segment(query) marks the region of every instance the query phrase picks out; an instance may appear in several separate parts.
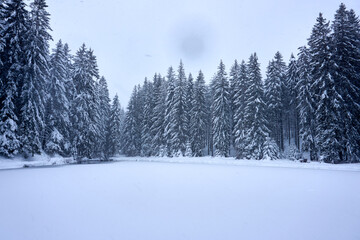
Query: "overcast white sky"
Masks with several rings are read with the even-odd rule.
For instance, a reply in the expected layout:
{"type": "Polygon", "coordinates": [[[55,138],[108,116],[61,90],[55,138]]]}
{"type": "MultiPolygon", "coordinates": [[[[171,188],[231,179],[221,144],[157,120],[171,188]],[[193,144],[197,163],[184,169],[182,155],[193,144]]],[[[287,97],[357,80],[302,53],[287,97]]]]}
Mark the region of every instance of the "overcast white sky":
{"type": "MultiPolygon", "coordinates": [[[[105,76],[108,82],[111,97],[118,93],[122,105],[126,107],[134,85],[142,82],[147,75],[151,80],[155,72],[159,72],[164,75],[171,64],[176,70],[180,59],[183,59],[186,73],[190,72],[196,76],[200,68],[204,72],[207,82],[216,71],[221,58],[224,62],[228,71],[235,59],[246,61],[252,52],[257,52],[264,74],[268,61],[272,59],[276,51],[280,51],[287,63],[292,52],[297,53],[297,48],[305,44],[317,17],[320,11],[330,21],[341,2],[337,0],[304,0],[300,1],[282,0],[182,0],[178,1],[162,0],[47,0],[51,17],[52,35],[56,43],[60,38],[68,43],[74,54],[84,41],[87,46],[92,48],[97,56],[100,74],[105,76]]],[[[344,2],[348,8],[353,8],[358,15],[360,14],[360,0],[349,0],[344,2]]]]}

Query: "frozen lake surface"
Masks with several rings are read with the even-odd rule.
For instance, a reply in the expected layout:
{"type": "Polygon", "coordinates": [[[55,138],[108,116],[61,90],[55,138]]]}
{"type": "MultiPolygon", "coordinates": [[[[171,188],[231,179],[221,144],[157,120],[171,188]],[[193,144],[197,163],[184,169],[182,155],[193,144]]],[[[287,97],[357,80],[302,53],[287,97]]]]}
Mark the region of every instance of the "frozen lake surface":
{"type": "Polygon", "coordinates": [[[41,240],[116,239],[163,240],[192,239],[196,240],[253,239],[322,239],[333,240],[344,239],[350,240],[360,239],[360,173],[356,167],[354,170],[334,168],[335,170],[323,169],[273,166],[264,161],[260,162],[236,165],[152,162],[140,162],[131,161],[104,164],[63,166],[65,167],[6,170],[0,171],[0,239],[13,240],[41,240]]]}

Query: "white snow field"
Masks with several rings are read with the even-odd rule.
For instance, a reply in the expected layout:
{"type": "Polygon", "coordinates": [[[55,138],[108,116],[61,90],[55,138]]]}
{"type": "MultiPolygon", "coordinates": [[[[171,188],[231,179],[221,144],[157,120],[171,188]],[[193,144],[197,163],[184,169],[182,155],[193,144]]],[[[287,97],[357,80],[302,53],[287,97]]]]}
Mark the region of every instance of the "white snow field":
{"type": "Polygon", "coordinates": [[[20,156],[17,156],[11,159],[5,158],[0,156],[0,170],[3,169],[13,169],[27,167],[34,167],[49,166],[60,165],[64,165],[72,163],[76,163],[75,162],[72,158],[64,158],[60,156],[57,156],[51,157],[45,154],[41,155],[36,155],[33,157],[26,159],[20,156]]]}
{"type": "Polygon", "coordinates": [[[182,239],[199,240],[254,239],[319,240],[360,239],[360,168],[308,169],[288,166],[282,167],[263,162],[238,165],[214,164],[142,162],[126,161],[113,163],[7,170],[0,170],[0,240],[57,240],[102,239],[175,240],[182,239]]]}

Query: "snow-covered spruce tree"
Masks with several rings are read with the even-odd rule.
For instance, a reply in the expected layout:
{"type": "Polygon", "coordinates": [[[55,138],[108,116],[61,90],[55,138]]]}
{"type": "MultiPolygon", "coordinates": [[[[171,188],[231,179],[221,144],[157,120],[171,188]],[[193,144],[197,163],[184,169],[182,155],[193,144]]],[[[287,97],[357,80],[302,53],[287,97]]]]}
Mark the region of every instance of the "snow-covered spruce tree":
{"type": "Polygon", "coordinates": [[[234,145],[236,152],[236,158],[240,159],[244,157],[245,139],[246,131],[244,123],[244,118],[246,103],[247,96],[246,95],[246,91],[248,88],[248,80],[247,67],[245,61],[242,61],[239,67],[238,80],[236,84],[235,83],[234,95],[233,110],[234,108],[233,120],[234,126],[233,131],[234,141],[234,145]]]}
{"type": "Polygon", "coordinates": [[[207,154],[213,156],[214,156],[213,140],[212,121],[212,110],[211,108],[213,100],[213,94],[211,84],[205,86],[206,91],[205,94],[205,99],[206,119],[206,125],[205,123],[206,129],[206,138],[207,154]]]}
{"type": "MultiPolygon", "coordinates": [[[[4,2],[0,2],[0,35],[1,33],[2,34],[5,28],[5,21],[6,21],[4,17],[4,6],[5,8],[4,2]]],[[[5,44],[4,37],[1,34],[0,36],[1,36],[0,41],[0,53],[2,52],[5,44]]],[[[0,59],[0,67],[2,66],[1,57],[0,59]]],[[[1,80],[0,78],[0,85],[2,81],[1,80]]]]}
{"type": "Polygon", "coordinates": [[[152,135],[153,137],[152,142],[152,146],[153,154],[157,156],[165,156],[165,150],[166,142],[164,136],[164,131],[165,127],[164,123],[165,121],[166,99],[166,85],[164,80],[159,73],[154,79],[153,88],[153,96],[154,106],[152,120],[153,123],[151,129],[152,135]]]}
{"type": "Polygon", "coordinates": [[[194,149],[192,145],[190,128],[192,111],[193,107],[194,91],[194,84],[192,74],[190,73],[186,82],[185,89],[185,112],[184,112],[186,119],[186,124],[185,122],[186,130],[185,134],[186,136],[186,145],[190,144],[192,153],[194,149]]]}
{"type": "Polygon", "coordinates": [[[71,107],[71,116],[73,137],[72,138],[73,154],[76,159],[80,160],[85,157],[90,158],[96,157],[98,150],[99,128],[98,124],[99,120],[98,105],[95,86],[95,80],[99,78],[98,70],[95,57],[92,52],[86,48],[84,43],[77,52],[74,61],[74,68],[73,79],[76,91],[71,107]]]}
{"type": "Polygon", "coordinates": [[[238,88],[239,81],[239,77],[240,67],[237,61],[238,60],[235,60],[233,65],[230,70],[229,85],[229,91],[230,101],[229,103],[231,107],[230,108],[231,131],[231,144],[233,144],[235,148],[235,146],[234,139],[235,141],[234,132],[235,126],[234,115],[236,110],[236,106],[235,101],[236,103],[236,98],[235,96],[237,92],[236,91],[238,88]]]}
{"type": "Polygon", "coordinates": [[[286,66],[282,59],[281,55],[278,51],[275,55],[274,60],[271,61],[267,69],[267,77],[265,80],[265,99],[267,107],[267,117],[269,125],[270,132],[270,136],[275,140],[281,150],[284,150],[284,119],[286,114],[287,108],[284,106],[287,106],[286,96],[285,73],[286,66]]]}
{"type": "MultiPolygon", "coordinates": [[[[360,89],[360,80],[359,82],[360,74],[360,62],[359,58],[360,50],[360,21],[359,16],[356,15],[353,9],[351,9],[347,12],[348,18],[348,23],[349,27],[348,36],[350,42],[350,46],[347,47],[351,47],[349,51],[353,54],[353,58],[351,60],[351,66],[357,70],[353,70],[351,71],[355,72],[351,80],[351,83],[355,85],[357,89],[360,89]]],[[[354,97],[354,101],[358,103],[360,102],[360,96],[358,95],[354,97]]],[[[359,116],[354,119],[360,119],[360,116],[359,116]]]]}
{"type": "Polygon", "coordinates": [[[282,111],[283,107],[282,102],[282,98],[281,77],[274,60],[271,60],[267,68],[267,76],[265,80],[265,86],[264,84],[265,92],[265,98],[267,110],[266,113],[268,122],[268,126],[270,131],[270,137],[273,138],[278,146],[282,146],[283,144],[282,111]]]}
{"type": "Polygon", "coordinates": [[[7,157],[11,157],[18,152],[20,144],[19,138],[17,132],[18,128],[17,121],[18,119],[15,113],[15,108],[13,100],[16,93],[16,86],[14,82],[9,82],[9,81],[1,85],[1,95],[6,97],[1,101],[0,120],[0,135],[1,133],[0,142],[0,154],[7,157]]]}
{"type": "Polygon", "coordinates": [[[331,73],[333,67],[331,63],[331,47],[329,22],[320,13],[313,28],[311,35],[308,41],[310,56],[311,76],[314,82],[311,88],[312,96],[317,106],[315,113],[316,121],[316,143],[319,148],[322,161],[329,162],[335,162],[339,160],[339,155],[342,151],[342,128],[341,124],[342,120],[339,117],[341,98],[336,88],[333,76],[331,73]]]}
{"type": "MultiPolygon", "coordinates": [[[[73,75],[75,72],[74,68],[73,63],[74,56],[72,55],[69,47],[67,43],[65,43],[63,47],[64,56],[65,62],[65,71],[66,75],[65,88],[67,98],[70,104],[70,111],[69,115],[71,116],[72,106],[72,104],[75,98],[77,93],[74,81],[73,75]]],[[[67,152],[66,150],[66,155],[72,155],[74,149],[72,145],[74,136],[72,129],[70,132],[70,144],[66,146],[67,152]]],[[[71,121],[71,117],[70,118],[70,123],[71,121]]]]}
{"type": "Polygon", "coordinates": [[[110,128],[109,135],[109,140],[107,148],[107,152],[109,156],[113,156],[120,153],[121,148],[121,144],[123,125],[124,118],[125,113],[121,107],[118,97],[117,93],[113,100],[110,111],[109,130],[110,128]]]}
{"type": "MultiPolygon", "coordinates": [[[[145,156],[148,157],[152,155],[153,154],[152,143],[153,138],[151,129],[153,125],[153,111],[154,107],[153,98],[153,86],[151,82],[149,82],[145,77],[145,80],[142,88],[143,100],[144,98],[143,107],[143,115],[141,127],[141,143],[142,141],[141,148],[141,156],[145,156]]],[[[157,78],[157,75],[155,74],[154,78],[157,78]]]]}
{"type": "Polygon", "coordinates": [[[56,45],[56,47],[50,57],[50,73],[47,85],[48,98],[46,103],[45,124],[46,124],[44,150],[49,154],[58,154],[65,156],[69,153],[70,141],[70,134],[71,124],[69,115],[70,103],[67,97],[66,88],[66,82],[68,81],[66,73],[65,59],[63,46],[61,39],[56,45]]]}
{"type": "Polygon", "coordinates": [[[265,114],[266,108],[264,98],[263,84],[262,84],[260,68],[257,57],[256,52],[250,56],[248,64],[248,87],[245,93],[247,97],[245,101],[244,118],[244,128],[246,129],[245,140],[245,148],[244,157],[250,159],[254,159],[261,160],[264,156],[264,152],[263,150],[266,139],[269,135],[269,129],[267,128],[266,113],[265,114]]]}
{"type": "Polygon", "coordinates": [[[297,106],[298,106],[298,90],[296,86],[299,78],[298,75],[298,67],[297,62],[293,54],[292,53],[290,59],[286,74],[286,79],[288,88],[289,98],[289,111],[290,129],[289,129],[291,133],[289,134],[291,138],[294,138],[294,143],[297,149],[300,150],[300,146],[299,123],[299,114],[297,106]]]}
{"type": "Polygon", "coordinates": [[[186,148],[187,134],[187,117],[185,112],[186,110],[186,77],[184,67],[181,60],[178,69],[178,73],[176,77],[174,97],[174,106],[172,115],[173,115],[172,123],[171,123],[173,130],[174,135],[171,140],[173,147],[173,156],[184,156],[186,148]]]}
{"type": "Polygon", "coordinates": [[[92,104],[90,111],[91,117],[93,118],[96,125],[97,130],[92,131],[90,134],[91,137],[93,142],[96,142],[96,147],[93,148],[93,156],[99,158],[103,158],[103,145],[98,143],[103,140],[103,136],[101,128],[101,117],[100,100],[99,81],[100,78],[99,73],[96,56],[94,54],[93,50],[89,49],[87,53],[88,55],[89,65],[89,69],[90,73],[95,77],[93,77],[94,81],[94,94],[92,104]]]}
{"type": "Polygon", "coordinates": [[[26,45],[27,41],[26,38],[28,30],[28,14],[25,3],[22,1],[14,1],[2,2],[0,9],[0,26],[1,24],[0,33],[1,44],[0,51],[0,137],[0,154],[10,158],[19,151],[20,143],[18,114],[20,110],[20,104],[19,91],[22,87],[26,62],[26,56],[24,53],[27,47],[26,45]]]}
{"type": "Polygon", "coordinates": [[[350,162],[359,161],[360,157],[359,153],[360,145],[360,83],[360,29],[359,20],[354,11],[348,11],[343,3],[342,3],[336,13],[332,26],[333,32],[331,36],[332,44],[332,50],[331,59],[333,68],[332,73],[334,80],[334,87],[336,92],[341,95],[338,109],[339,111],[339,118],[341,121],[341,131],[336,134],[341,134],[341,136],[337,136],[340,142],[342,148],[339,152],[338,160],[332,161],[337,162],[350,162]]]}
{"type": "Polygon", "coordinates": [[[290,141],[290,134],[289,127],[290,129],[289,108],[289,92],[287,83],[286,78],[286,73],[287,67],[280,52],[276,52],[274,59],[275,65],[281,81],[281,103],[282,101],[281,118],[280,131],[282,132],[281,137],[281,143],[283,143],[279,146],[280,150],[280,151],[284,151],[284,145],[285,139],[286,137],[289,143],[290,141]]]}
{"type": "Polygon", "coordinates": [[[263,152],[263,159],[266,160],[274,160],[279,159],[280,155],[279,157],[280,150],[275,140],[270,137],[266,137],[265,140],[262,150],[263,152]]]}
{"type": "MultiPolygon", "coordinates": [[[[360,55],[360,22],[359,18],[355,13],[352,8],[348,13],[348,19],[350,27],[350,39],[352,39],[354,45],[357,46],[355,49],[351,49],[354,51],[352,55],[356,56],[351,59],[353,60],[352,64],[356,70],[355,69],[356,74],[351,78],[351,83],[356,86],[356,89],[360,90],[360,55]]],[[[357,122],[360,118],[360,114],[358,106],[352,110],[355,112],[353,113],[354,117],[352,119],[352,126],[355,126],[356,131],[355,132],[356,135],[351,142],[351,151],[349,151],[352,156],[348,160],[352,162],[357,161],[355,162],[360,162],[360,124],[357,122]],[[353,147],[356,145],[358,147],[353,147]]],[[[357,91],[357,95],[352,98],[355,103],[359,103],[360,101],[359,91],[357,91]]],[[[353,92],[354,96],[356,94],[353,92]]]]}
{"type": "Polygon", "coordinates": [[[100,132],[98,141],[100,146],[100,153],[103,159],[108,159],[110,155],[110,151],[109,147],[110,143],[110,107],[111,109],[110,101],[109,92],[106,79],[103,77],[101,77],[97,85],[98,103],[98,109],[99,115],[98,124],[100,132]]]}
{"type": "Polygon", "coordinates": [[[173,139],[175,134],[175,130],[173,124],[175,116],[173,113],[174,113],[174,105],[175,107],[174,99],[176,84],[175,74],[173,69],[171,66],[168,70],[167,77],[167,91],[165,103],[165,110],[164,131],[164,139],[166,142],[166,148],[167,156],[172,156],[174,150],[172,142],[173,139]]]}
{"type": "Polygon", "coordinates": [[[24,81],[21,91],[21,108],[20,119],[21,123],[20,128],[22,148],[22,151],[25,157],[40,154],[44,143],[45,117],[45,103],[48,99],[46,92],[46,85],[49,78],[49,66],[48,62],[49,56],[49,40],[53,39],[47,31],[51,30],[49,24],[49,14],[46,10],[47,6],[45,0],[36,0],[29,6],[31,7],[30,18],[30,26],[27,35],[28,46],[25,53],[27,58],[27,67],[25,72],[24,81]]]}
{"type": "Polygon", "coordinates": [[[1,53],[2,68],[0,72],[1,78],[3,81],[13,79],[17,87],[17,93],[14,101],[15,107],[15,114],[19,117],[20,113],[21,103],[20,95],[24,79],[24,74],[27,67],[27,60],[25,52],[28,47],[28,42],[27,35],[30,26],[29,15],[26,4],[22,1],[8,0],[10,1],[3,2],[3,7],[1,17],[3,20],[3,29],[1,35],[2,35],[1,39],[3,44],[3,49],[1,53]]]}
{"type": "Polygon", "coordinates": [[[304,46],[299,48],[299,51],[297,65],[298,66],[297,73],[299,79],[296,85],[296,88],[298,92],[297,99],[298,104],[297,109],[299,113],[299,127],[301,142],[301,151],[310,151],[310,161],[317,161],[317,151],[315,139],[316,137],[316,124],[315,113],[316,105],[314,96],[314,92],[312,90],[313,80],[311,76],[310,56],[309,49],[304,46]]]}
{"type": "Polygon", "coordinates": [[[206,101],[205,97],[206,89],[204,77],[203,73],[200,70],[198,76],[196,79],[194,86],[194,94],[191,113],[190,120],[190,125],[189,129],[190,135],[190,140],[192,147],[193,156],[198,157],[203,156],[203,149],[205,148],[206,138],[206,126],[207,120],[206,101]]]}
{"type": "Polygon", "coordinates": [[[141,149],[141,128],[142,122],[139,116],[139,88],[135,86],[128,105],[124,125],[124,130],[122,140],[123,144],[122,145],[122,152],[128,156],[139,156],[141,149]]]}
{"type": "Polygon", "coordinates": [[[72,61],[73,57],[70,52],[69,46],[66,42],[63,47],[64,56],[65,60],[65,64],[66,80],[67,78],[65,86],[68,100],[70,101],[68,102],[72,102],[75,97],[76,93],[75,84],[74,86],[73,77],[74,70],[72,61]]]}
{"type": "Polygon", "coordinates": [[[186,143],[186,148],[184,156],[189,157],[193,157],[193,154],[192,147],[189,139],[186,143]]]}
{"type": "MultiPolygon", "coordinates": [[[[3,66],[2,60],[1,57],[4,47],[5,43],[4,38],[2,35],[4,31],[5,24],[4,11],[4,3],[2,2],[0,2],[0,92],[3,87],[3,82],[1,73],[3,66]]],[[[2,94],[0,94],[0,105],[1,107],[2,97],[1,99],[2,94]]],[[[1,151],[0,153],[1,155],[1,151]]]]}
{"type": "Polygon", "coordinates": [[[166,120],[166,100],[167,94],[168,82],[166,79],[166,77],[162,77],[162,84],[161,89],[163,101],[163,105],[164,111],[163,109],[162,125],[162,132],[163,136],[162,143],[163,143],[160,148],[159,152],[159,156],[166,156],[167,152],[167,143],[165,137],[165,132],[166,124],[165,126],[166,120]]]}
{"type": "Polygon", "coordinates": [[[212,105],[212,127],[214,150],[214,156],[222,156],[226,157],[229,156],[230,145],[231,137],[230,105],[229,84],[228,80],[226,75],[225,66],[221,60],[217,73],[214,77],[212,84],[212,91],[214,95],[212,105]]]}

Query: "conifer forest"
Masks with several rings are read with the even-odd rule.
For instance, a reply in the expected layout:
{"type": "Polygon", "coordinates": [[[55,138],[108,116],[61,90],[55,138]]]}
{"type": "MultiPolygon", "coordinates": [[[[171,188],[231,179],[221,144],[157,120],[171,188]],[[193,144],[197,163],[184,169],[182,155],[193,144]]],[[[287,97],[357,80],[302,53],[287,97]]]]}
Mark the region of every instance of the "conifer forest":
{"type": "Polygon", "coordinates": [[[134,0],[0,0],[0,240],[243,240],[360,240],[360,36],[360,0],[287,1],[247,0],[134,0]]]}
{"type": "Polygon", "coordinates": [[[298,53],[286,59],[277,51],[267,66],[260,66],[256,52],[242,61],[241,51],[231,66],[226,66],[221,60],[211,79],[205,79],[203,72],[186,73],[184,64],[181,60],[178,66],[168,68],[167,73],[156,73],[134,88],[126,109],[121,106],[117,95],[111,100],[105,76],[100,75],[95,51],[84,44],[72,55],[68,43],[58,40],[54,48],[50,50],[51,33],[50,18],[45,0],[34,0],[27,6],[24,0],[0,0],[0,155],[10,159],[17,155],[29,157],[39,154],[59,155],[76,159],[109,159],[116,155],[137,156],[200,157],[205,155],[243,159],[305,159],[329,163],[352,163],[360,161],[360,23],[358,15],[341,3],[332,20],[328,19],[320,13],[309,31],[308,39],[303,39],[305,45],[293,50],[298,53]],[[262,76],[260,67],[266,67],[266,75],[262,76]]]}

